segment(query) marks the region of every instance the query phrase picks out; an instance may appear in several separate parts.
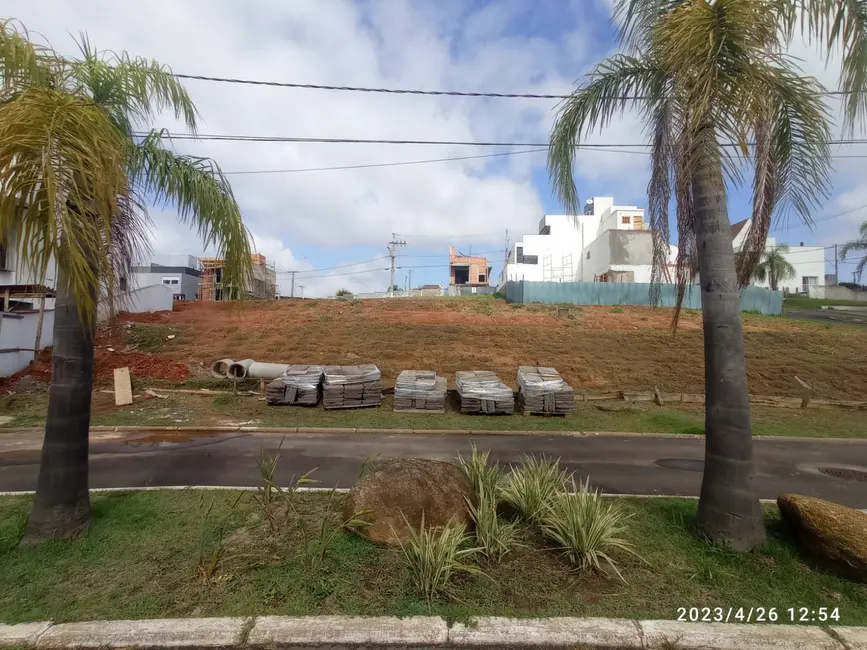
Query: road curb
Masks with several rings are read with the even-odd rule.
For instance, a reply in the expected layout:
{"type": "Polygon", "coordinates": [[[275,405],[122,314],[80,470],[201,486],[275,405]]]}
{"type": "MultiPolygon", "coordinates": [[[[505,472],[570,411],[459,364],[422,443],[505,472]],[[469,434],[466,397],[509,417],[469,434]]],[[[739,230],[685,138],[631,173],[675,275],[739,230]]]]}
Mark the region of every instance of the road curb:
{"type": "MultiPolygon", "coordinates": [[[[161,427],[132,425],[134,426],[92,426],[89,433],[235,433],[252,433],[272,435],[307,434],[372,434],[395,435],[425,435],[510,436],[591,437],[670,439],[702,439],[705,435],[691,434],[632,432],[533,430],[439,429],[325,427],[263,427],[246,425],[230,426],[225,425],[205,426],[167,426],[161,427]]],[[[755,435],[752,439],[770,441],[801,442],[847,443],[856,444],[865,442],[864,438],[809,437],[791,436],[771,436],[755,435]]],[[[1,427],[0,434],[38,434],[44,432],[44,427],[1,427]]]]}
{"type": "Polygon", "coordinates": [[[183,649],[200,648],[248,649],[261,648],[288,650],[319,648],[339,649],[452,648],[523,648],[544,649],[589,648],[629,650],[679,649],[684,650],[732,650],[744,648],[784,650],[802,648],[825,650],[864,650],[867,646],[867,627],[833,627],[833,633],[817,626],[705,623],[688,623],[665,620],[638,620],[595,618],[512,619],[499,617],[483,617],[451,626],[441,617],[408,617],[303,616],[299,617],[264,616],[258,617],[167,619],[124,621],[100,621],[54,624],[46,622],[0,625],[0,647],[52,649],[101,648],[183,649]]]}

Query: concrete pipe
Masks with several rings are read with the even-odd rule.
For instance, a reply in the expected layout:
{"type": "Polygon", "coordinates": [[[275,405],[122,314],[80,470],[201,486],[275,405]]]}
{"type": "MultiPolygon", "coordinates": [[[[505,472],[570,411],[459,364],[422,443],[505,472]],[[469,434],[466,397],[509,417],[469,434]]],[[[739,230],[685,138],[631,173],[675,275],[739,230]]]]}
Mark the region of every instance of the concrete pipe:
{"type": "Polygon", "coordinates": [[[211,375],[215,378],[223,379],[227,378],[229,366],[234,363],[234,360],[226,358],[214,362],[211,367],[211,375]]]}
{"type": "Polygon", "coordinates": [[[288,364],[271,363],[261,362],[254,362],[247,368],[246,377],[250,378],[271,380],[282,376],[288,367],[288,364]]]}
{"type": "Polygon", "coordinates": [[[227,369],[227,377],[230,379],[242,379],[247,377],[248,369],[255,361],[251,359],[245,359],[247,360],[236,361],[230,364],[227,369]]]}

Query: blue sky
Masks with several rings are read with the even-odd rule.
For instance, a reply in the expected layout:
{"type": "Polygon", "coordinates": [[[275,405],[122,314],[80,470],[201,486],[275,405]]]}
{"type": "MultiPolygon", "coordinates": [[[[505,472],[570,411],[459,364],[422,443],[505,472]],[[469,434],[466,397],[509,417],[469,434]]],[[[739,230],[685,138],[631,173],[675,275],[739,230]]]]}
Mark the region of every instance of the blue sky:
{"type": "MultiPolygon", "coordinates": [[[[6,10],[64,52],[75,52],[70,34],[86,31],[96,46],[156,59],[182,73],[318,84],[554,94],[567,93],[594,63],[616,51],[608,0],[505,0],[489,1],[347,0],[287,1],[277,0],[152,0],[145,4],[90,0],[8,0],[6,10]]],[[[504,234],[534,233],[542,213],[563,211],[550,191],[543,152],[500,158],[369,169],[232,175],[233,186],[258,249],[282,271],[299,270],[295,285],[305,285],[305,295],[329,295],[342,286],[356,292],[386,289],[386,245],[395,231],[407,240],[395,282],[403,286],[412,265],[414,285],[446,282],[448,245],[489,254],[496,274],[500,271],[504,234]]],[[[260,87],[190,81],[185,83],[200,112],[200,133],[321,137],[527,142],[545,142],[554,119],[555,100],[426,97],[260,87]]],[[[176,141],[177,150],[215,158],[227,172],[359,165],[494,153],[504,150],[477,147],[258,143],[176,141]]],[[[577,155],[576,178],[581,196],[612,195],[618,203],[646,206],[647,156],[589,151],[577,155]]],[[[832,196],[816,214],[819,218],[867,204],[863,159],[840,159],[832,196]]],[[[197,235],[179,224],[170,205],[152,210],[154,252],[203,254],[197,235]]],[[[867,208],[819,224],[814,234],[797,225],[774,233],[780,241],[828,244],[853,238],[867,208]]],[[[629,113],[590,142],[618,144],[644,141],[640,123],[629,113]]],[[[804,68],[833,88],[839,67],[833,60],[829,66],[811,49],[797,42],[792,52],[804,58],[804,68]]],[[[730,217],[733,222],[749,215],[749,187],[730,191],[730,217]]],[[[152,125],[180,128],[167,114],[152,125]]],[[[846,154],[867,154],[867,145],[845,147],[846,154]]],[[[289,274],[281,274],[280,290],[289,293],[289,274]]]]}

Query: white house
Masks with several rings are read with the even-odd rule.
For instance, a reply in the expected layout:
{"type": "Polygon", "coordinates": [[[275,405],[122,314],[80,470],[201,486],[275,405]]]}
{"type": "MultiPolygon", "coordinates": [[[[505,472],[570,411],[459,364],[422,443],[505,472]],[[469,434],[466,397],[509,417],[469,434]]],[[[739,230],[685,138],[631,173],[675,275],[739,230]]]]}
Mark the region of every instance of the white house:
{"type": "MultiPolygon", "coordinates": [[[[808,293],[810,287],[825,286],[825,248],[821,246],[805,246],[802,241],[799,245],[789,245],[789,250],[782,255],[794,268],[796,272],[795,278],[778,282],[777,288],[785,293],[808,293]]],[[[753,219],[749,218],[732,225],[732,246],[736,253],[742,249],[753,219]]],[[[766,243],[766,250],[777,246],[776,238],[768,236],[766,243]]],[[[762,282],[753,281],[755,285],[768,288],[770,284],[766,281],[762,282]]]]}
{"type": "Polygon", "coordinates": [[[53,337],[56,265],[53,259],[50,260],[44,275],[23,265],[18,254],[17,246],[13,240],[7,241],[6,246],[0,245],[0,377],[11,375],[27,367],[39,349],[52,345],[53,337]]]}
{"type": "MultiPolygon", "coordinates": [[[[502,287],[506,281],[516,280],[566,282],[573,281],[592,282],[596,281],[650,283],[651,277],[653,251],[652,234],[644,219],[644,210],[634,206],[615,206],[613,197],[596,197],[587,201],[583,215],[544,215],[539,224],[539,234],[525,235],[511,246],[507,262],[500,276],[498,287],[502,287]]],[[[677,249],[673,244],[670,248],[669,263],[673,265],[677,255],[677,249]]]]}

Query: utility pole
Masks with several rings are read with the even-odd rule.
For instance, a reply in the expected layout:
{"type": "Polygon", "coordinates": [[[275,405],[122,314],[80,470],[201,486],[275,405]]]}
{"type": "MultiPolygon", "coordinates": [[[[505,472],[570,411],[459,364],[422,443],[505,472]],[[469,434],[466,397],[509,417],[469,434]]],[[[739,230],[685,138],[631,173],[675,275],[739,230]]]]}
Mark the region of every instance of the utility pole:
{"type": "Polygon", "coordinates": [[[406,241],[402,239],[398,239],[395,233],[392,233],[392,241],[390,241],[388,247],[390,259],[390,282],[388,290],[388,297],[393,297],[395,292],[393,292],[395,273],[395,262],[398,248],[406,246],[406,241]]]}
{"type": "Polygon", "coordinates": [[[412,290],[412,271],[410,268],[409,272],[409,276],[408,287],[410,294],[412,290]]]}
{"type": "Polygon", "coordinates": [[[289,271],[290,274],[291,272],[291,283],[290,298],[294,298],[295,278],[297,271],[289,271]]]}
{"type": "Polygon", "coordinates": [[[835,279],[835,284],[839,284],[838,265],[838,244],[834,243],[834,257],[835,279]]]}
{"type": "Polygon", "coordinates": [[[299,285],[300,293],[300,297],[303,298],[303,293],[304,285],[299,285]]]}

